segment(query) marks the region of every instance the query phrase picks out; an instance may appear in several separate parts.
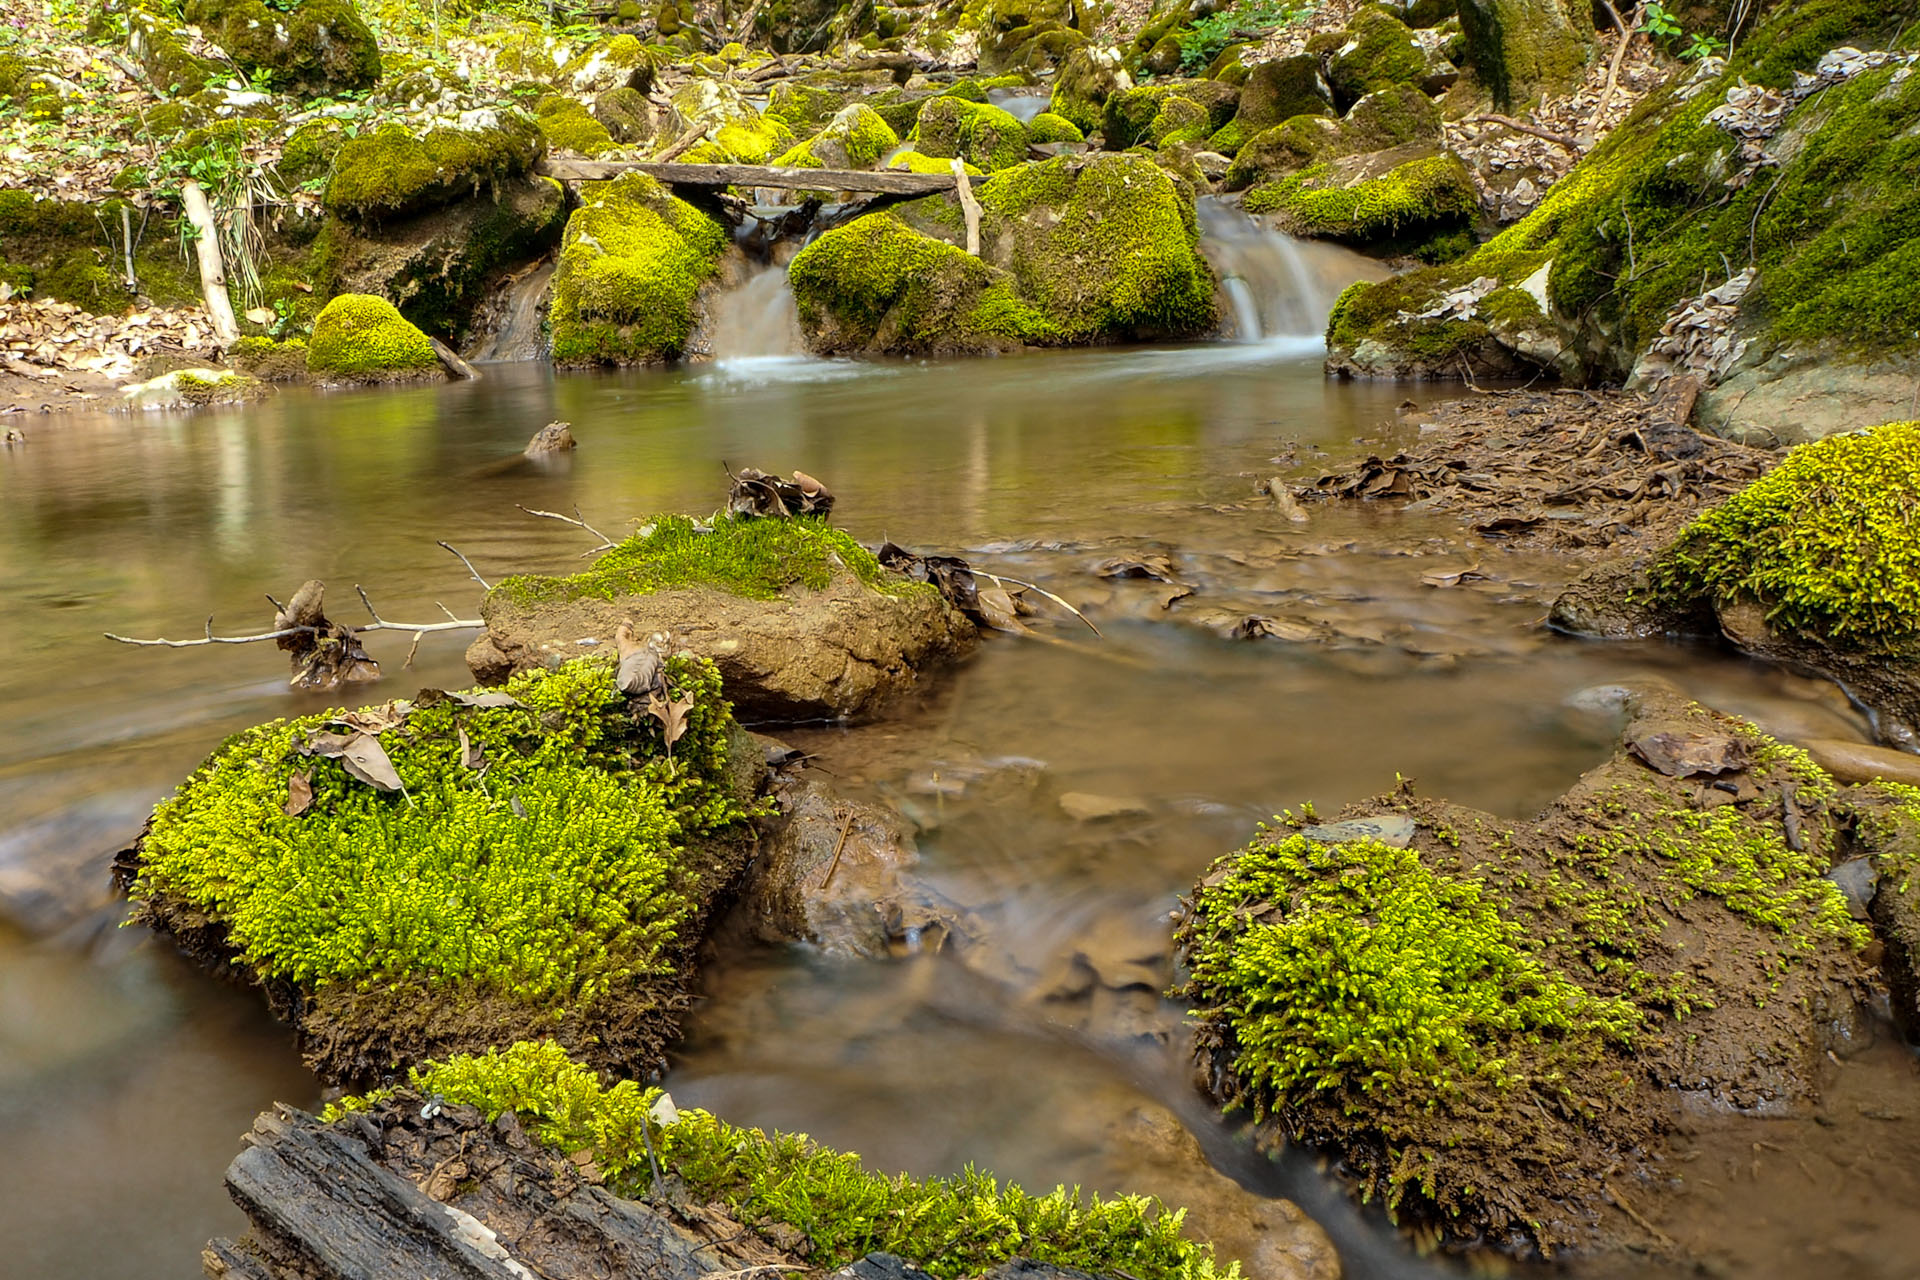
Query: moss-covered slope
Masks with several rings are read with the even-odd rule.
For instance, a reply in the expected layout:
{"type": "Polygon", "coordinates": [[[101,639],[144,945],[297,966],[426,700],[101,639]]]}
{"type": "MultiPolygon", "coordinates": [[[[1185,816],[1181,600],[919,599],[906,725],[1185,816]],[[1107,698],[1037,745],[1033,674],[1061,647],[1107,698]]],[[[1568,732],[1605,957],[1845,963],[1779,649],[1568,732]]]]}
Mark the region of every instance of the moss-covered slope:
{"type": "Polygon", "coordinates": [[[686,703],[684,732],[669,745],[659,722],[616,690],[611,662],[584,659],[514,678],[501,698],[426,692],[411,702],[276,721],[230,738],[154,815],[122,868],[135,905],[131,919],[173,936],[190,954],[264,988],[277,1012],[295,1024],[309,1062],[326,1080],[366,1081],[423,1058],[550,1034],[594,1062],[648,1070],[676,1029],[690,957],[713,899],[726,890],[743,859],[733,832],[755,802],[734,772],[734,725],[715,670],[701,661],[668,659],[668,696],[686,703]]]}
{"type": "Polygon", "coordinates": [[[1200,1053],[1216,1096],[1295,1139],[1336,1152],[1346,1176],[1404,1220],[1518,1252],[1653,1242],[1605,1188],[1659,1155],[1672,1112],[1668,1089],[1687,1089],[1727,1107],[1802,1107],[1817,1097],[1824,1027],[1852,1009],[1855,954],[1867,937],[1826,872],[1845,839],[1834,783],[1802,754],[1737,723],[1664,695],[1635,696],[1624,748],[1532,823],[1513,823],[1396,791],[1351,813],[1412,819],[1411,848],[1290,818],[1217,866],[1200,884],[1180,934],[1200,1026],[1200,1053]]]}

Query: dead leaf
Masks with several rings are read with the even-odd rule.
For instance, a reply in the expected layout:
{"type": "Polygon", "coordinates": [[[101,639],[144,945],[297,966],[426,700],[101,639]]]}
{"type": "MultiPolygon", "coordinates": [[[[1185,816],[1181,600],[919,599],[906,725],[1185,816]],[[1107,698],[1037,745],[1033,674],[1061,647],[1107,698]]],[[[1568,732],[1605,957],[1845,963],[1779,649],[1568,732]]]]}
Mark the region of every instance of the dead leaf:
{"type": "Polygon", "coordinates": [[[488,766],[483,749],[470,741],[464,727],[459,727],[457,731],[461,752],[462,767],[475,771],[482,771],[488,766]]]}
{"type": "Polygon", "coordinates": [[[1014,597],[1003,588],[992,586],[978,586],[976,591],[980,612],[988,625],[994,629],[1015,634],[1029,634],[1031,629],[1020,620],[1014,597]]]}
{"type": "Polygon", "coordinates": [[[1696,731],[1644,733],[1629,740],[1627,745],[1632,752],[1651,767],[1667,776],[1719,775],[1744,768],[1750,757],[1744,743],[1732,735],[1696,731]]]}
{"type": "Polygon", "coordinates": [[[450,692],[446,695],[450,700],[463,707],[484,709],[517,708],[523,706],[514,697],[502,691],[491,691],[480,693],[450,692]]]}
{"type": "Polygon", "coordinates": [[[297,817],[304,813],[312,804],[313,792],[309,776],[305,773],[294,773],[289,777],[288,798],[284,806],[284,813],[290,817],[297,817]]]}
{"type": "Polygon", "coordinates": [[[402,782],[378,737],[371,734],[358,734],[349,742],[339,757],[347,771],[358,780],[383,790],[392,791],[402,790],[402,782]]]}
{"type": "Polygon", "coordinates": [[[272,324],[276,316],[270,309],[262,307],[248,309],[244,314],[245,318],[252,323],[262,325],[272,324]]]}
{"type": "Polygon", "coordinates": [[[694,700],[689,696],[669,700],[656,693],[650,694],[647,711],[661,723],[663,743],[670,751],[672,746],[686,731],[688,717],[694,705],[694,700]]]}
{"type": "Polygon", "coordinates": [[[1171,584],[1178,582],[1170,557],[1158,554],[1149,554],[1136,559],[1116,559],[1107,561],[1096,567],[1095,572],[1098,576],[1113,579],[1149,579],[1171,584]]]}

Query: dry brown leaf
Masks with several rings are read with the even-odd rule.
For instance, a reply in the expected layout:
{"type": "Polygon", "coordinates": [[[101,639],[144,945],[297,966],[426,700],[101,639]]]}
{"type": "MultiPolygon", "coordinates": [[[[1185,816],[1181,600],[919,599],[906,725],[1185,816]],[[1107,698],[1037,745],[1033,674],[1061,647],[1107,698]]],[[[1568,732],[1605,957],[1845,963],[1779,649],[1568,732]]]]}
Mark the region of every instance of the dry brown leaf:
{"type": "Polygon", "coordinates": [[[313,799],[313,792],[309,776],[305,773],[294,773],[289,777],[288,798],[284,806],[284,813],[290,817],[298,817],[310,807],[313,799]]]}

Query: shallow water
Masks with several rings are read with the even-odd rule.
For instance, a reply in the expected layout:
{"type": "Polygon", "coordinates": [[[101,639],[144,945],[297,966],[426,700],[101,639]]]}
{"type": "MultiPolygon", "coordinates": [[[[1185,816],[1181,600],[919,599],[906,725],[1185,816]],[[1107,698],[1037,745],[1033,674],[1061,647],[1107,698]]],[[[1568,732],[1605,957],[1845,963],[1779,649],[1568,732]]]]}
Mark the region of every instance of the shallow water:
{"type": "MultiPolygon", "coordinates": [[[[806,470],[834,487],[837,519],[858,536],[963,553],[994,571],[1039,581],[1081,606],[1105,634],[1043,622],[1055,644],[995,637],[956,674],[876,727],[793,732],[849,790],[893,801],[917,822],[927,878],[981,922],[966,953],[850,967],[796,948],[737,955],[717,967],[668,1085],[680,1100],[861,1150],[882,1168],[945,1173],[972,1162],[1031,1184],[1155,1190],[1190,1175],[1115,1127],[1116,1112],[1157,1106],[1182,1118],[1216,1166],[1251,1188],[1295,1197],[1336,1236],[1349,1276],[1403,1276],[1427,1270],[1375,1216],[1354,1210],[1306,1159],[1256,1159],[1189,1089],[1167,1006],[1060,983],[1075,954],[1125,958],[1161,944],[1166,913],[1212,858],[1281,806],[1311,800],[1325,813],[1412,776],[1424,790],[1511,815],[1533,811],[1606,753],[1611,727],[1568,704],[1581,688],[1651,673],[1787,733],[1861,737],[1860,723],[1832,693],[1708,651],[1565,642],[1537,625],[1561,568],[1466,543],[1451,523],[1375,508],[1314,508],[1304,526],[1279,518],[1253,485],[1412,434],[1417,418],[1393,413],[1406,389],[1325,383],[1316,343],[1286,342],[1060,353],[938,364],[739,358],[683,371],[559,377],[537,366],[493,366],[479,383],[335,394],[292,392],[245,411],[29,421],[29,445],[0,454],[0,706],[0,916],[20,927],[0,935],[0,1208],[10,1276],[193,1277],[200,1240],[240,1226],[218,1183],[252,1115],[274,1098],[311,1106],[318,1090],[259,1006],[111,923],[102,856],[135,835],[145,810],[229,731],[326,702],[284,690],[285,662],[270,646],[136,650],[99,638],[265,629],[273,595],[320,576],[336,616],[353,619],[356,582],[389,619],[474,615],[480,589],[435,540],[450,540],[486,578],[570,567],[593,539],[515,506],[574,513],[612,536],[656,509],[711,510],[724,492],[723,464],[806,470]],[[1167,554],[1193,595],[1168,602],[1161,584],[1097,577],[1105,561],[1167,554]],[[1226,640],[1219,630],[1253,613],[1312,628],[1310,642],[1226,640]],[[571,420],[580,450],[542,467],[517,454],[551,419],[571,420]],[[1074,791],[1121,798],[1138,813],[1110,824],[1075,823],[1058,802],[1074,791]],[[1420,579],[1478,562],[1494,581],[1445,590],[1420,579]]],[[[1898,1188],[1913,1182],[1914,1121],[1875,1121],[1899,1177],[1839,1180],[1827,1192],[1759,1178],[1752,1195],[1776,1225],[1765,1249],[1725,1246],[1741,1275],[1788,1277],[1819,1235],[1822,1210],[1846,1211],[1848,1258],[1911,1259],[1898,1188]]],[[[371,697],[466,683],[460,634],[427,636],[407,672],[405,635],[371,636],[389,674],[371,697]]],[[[1850,1070],[1910,1086],[1911,1057],[1890,1044],[1850,1070]]],[[[1701,1219],[1725,1235],[1726,1208],[1701,1219]]]]}

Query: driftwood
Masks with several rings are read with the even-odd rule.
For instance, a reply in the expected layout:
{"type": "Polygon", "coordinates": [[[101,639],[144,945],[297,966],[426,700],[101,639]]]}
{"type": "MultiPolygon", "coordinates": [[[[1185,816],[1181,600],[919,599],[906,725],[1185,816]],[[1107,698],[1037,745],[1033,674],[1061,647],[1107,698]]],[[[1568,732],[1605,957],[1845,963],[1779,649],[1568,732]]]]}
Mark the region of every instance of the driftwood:
{"type": "Polygon", "coordinates": [[[628,160],[605,161],[546,158],[536,167],[539,173],[563,181],[596,181],[610,179],[624,172],[643,172],[668,185],[719,188],[733,185],[802,190],[828,190],[874,192],[899,195],[922,195],[953,190],[957,185],[953,175],[818,169],[736,164],[690,164],[628,160]]]}
{"type": "Polygon", "coordinates": [[[979,257],[980,251],[981,208],[973,193],[963,158],[954,158],[951,167],[963,213],[966,239],[966,252],[971,256],[979,257]]]}
{"type": "Polygon", "coordinates": [[[231,348],[239,339],[237,323],[227,289],[216,221],[204,191],[196,181],[190,179],[182,182],[181,197],[184,213],[196,232],[196,254],[204,298],[216,341],[223,348],[231,348]]]}

